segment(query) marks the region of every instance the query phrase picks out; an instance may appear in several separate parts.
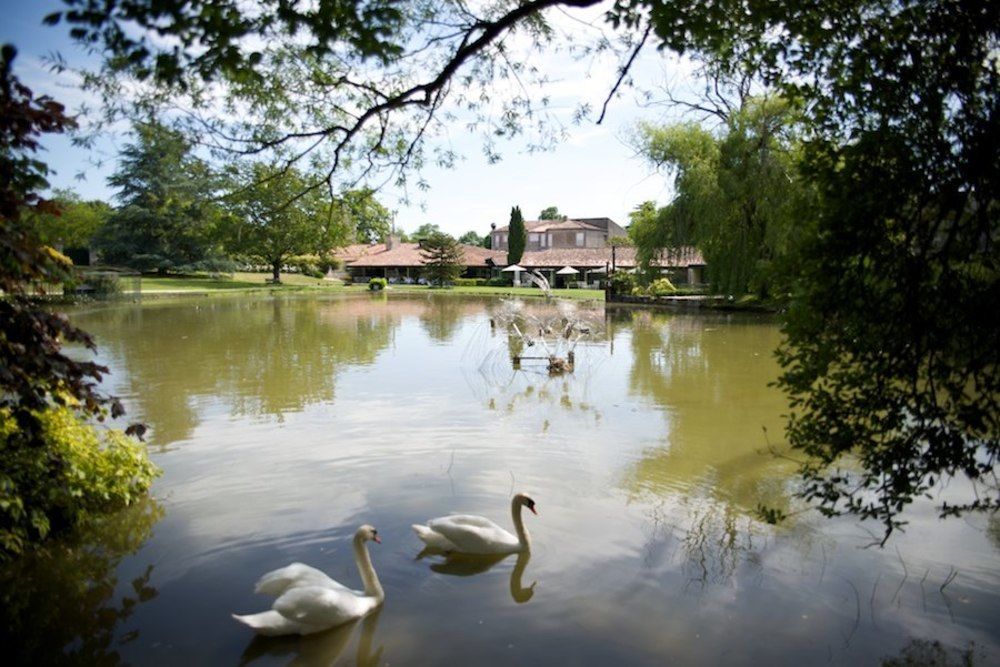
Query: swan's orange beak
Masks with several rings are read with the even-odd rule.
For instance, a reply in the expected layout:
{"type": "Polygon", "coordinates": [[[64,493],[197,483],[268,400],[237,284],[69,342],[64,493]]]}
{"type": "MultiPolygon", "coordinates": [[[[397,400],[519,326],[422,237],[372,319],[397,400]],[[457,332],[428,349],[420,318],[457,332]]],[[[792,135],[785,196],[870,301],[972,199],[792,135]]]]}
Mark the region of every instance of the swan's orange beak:
{"type": "Polygon", "coordinates": [[[534,514],[537,516],[538,514],[534,506],[529,506],[529,510],[534,514]]]}

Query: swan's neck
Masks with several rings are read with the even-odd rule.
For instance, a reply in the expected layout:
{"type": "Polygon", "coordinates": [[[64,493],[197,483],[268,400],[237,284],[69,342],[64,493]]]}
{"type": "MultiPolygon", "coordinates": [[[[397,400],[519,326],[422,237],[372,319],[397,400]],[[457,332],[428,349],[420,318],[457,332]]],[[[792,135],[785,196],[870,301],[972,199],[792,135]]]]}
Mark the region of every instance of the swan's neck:
{"type": "Polygon", "coordinates": [[[373,566],[368,549],[366,547],[363,539],[356,538],[353,545],[356,563],[364,586],[365,595],[376,598],[380,603],[384,598],[384,592],[373,566]]]}
{"type": "Polygon", "coordinates": [[[513,523],[522,551],[526,551],[530,550],[530,537],[524,525],[522,517],[522,510],[523,506],[517,497],[512,502],[512,507],[511,507],[513,523]]]}

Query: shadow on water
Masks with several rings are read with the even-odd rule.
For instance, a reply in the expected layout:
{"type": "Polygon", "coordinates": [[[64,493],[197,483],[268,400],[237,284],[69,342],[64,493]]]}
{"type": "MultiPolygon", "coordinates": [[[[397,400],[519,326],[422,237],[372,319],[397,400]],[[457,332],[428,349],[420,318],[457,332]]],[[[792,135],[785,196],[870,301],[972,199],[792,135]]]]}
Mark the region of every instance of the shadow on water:
{"type": "Polygon", "coordinates": [[[244,666],[266,658],[271,659],[290,657],[287,666],[306,667],[328,667],[338,660],[348,646],[355,629],[360,624],[361,629],[357,644],[355,664],[361,667],[380,665],[383,652],[382,645],[373,651],[372,646],[382,608],[380,607],[366,617],[323,632],[304,636],[266,637],[257,635],[251,640],[241,655],[239,665],[244,666]]]}
{"type": "MultiPolygon", "coordinates": [[[[432,547],[426,547],[417,555],[416,560],[439,555],[444,559],[430,564],[430,570],[447,576],[468,577],[485,573],[510,557],[513,554],[491,554],[487,555],[448,553],[432,547]]],[[[519,605],[532,599],[537,581],[532,582],[529,586],[525,587],[522,582],[523,576],[531,558],[530,552],[520,552],[517,557],[509,578],[509,590],[512,600],[519,605]]]]}
{"type": "Polygon", "coordinates": [[[118,651],[124,645],[137,639],[141,631],[128,627],[129,619],[138,606],[155,598],[158,592],[151,584],[154,567],[150,564],[131,580],[122,595],[117,569],[124,559],[138,551],[150,536],[153,526],[163,517],[163,509],[155,500],[148,498],[132,507],[112,515],[98,518],[65,540],[54,542],[5,566],[0,572],[0,643],[5,664],[45,665],[49,664],[116,665],[125,663],[118,651]]]}

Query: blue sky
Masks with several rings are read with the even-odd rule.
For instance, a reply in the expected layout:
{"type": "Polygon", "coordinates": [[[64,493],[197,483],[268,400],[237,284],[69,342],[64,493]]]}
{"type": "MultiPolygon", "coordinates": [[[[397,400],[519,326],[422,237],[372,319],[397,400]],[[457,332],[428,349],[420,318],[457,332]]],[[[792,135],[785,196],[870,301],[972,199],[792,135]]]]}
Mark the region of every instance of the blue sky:
{"type": "MultiPolygon", "coordinates": [[[[409,205],[401,202],[401,194],[390,189],[380,193],[381,201],[396,213],[396,227],[410,231],[428,221],[455,235],[471,230],[486,234],[491,222],[506,224],[511,206],[519,205],[527,219],[534,219],[543,208],[554,204],[566,215],[582,217],[608,216],[624,226],[629,211],[648,198],[664,203],[671,197],[667,176],[653,172],[626,143],[625,137],[638,120],[662,120],[662,112],[640,107],[633,93],[628,92],[612,102],[603,125],[596,125],[592,118],[570,127],[568,139],[550,151],[529,154],[516,142],[498,145],[504,160],[489,165],[478,138],[458,129],[449,136],[450,144],[464,157],[453,170],[428,167],[422,174],[431,189],[412,195],[409,205]]],[[[58,51],[71,65],[85,64],[90,58],[68,39],[66,28],[42,26],[42,17],[61,6],[57,0],[12,1],[0,0],[4,20],[0,26],[0,41],[14,44],[20,53],[14,71],[37,92],[48,93],[74,110],[84,98],[68,75],[58,76],[50,71],[43,59],[58,51]]],[[[42,157],[55,171],[50,180],[54,187],[70,187],[86,198],[110,199],[113,194],[105,182],[113,168],[114,140],[104,139],[92,151],[74,147],[67,137],[53,137],[45,140],[47,151],[42,157]]],[[[613,62],[602,67],[574,62],[564,56],[544,55],[538,64],[556,74],[551,91],[552,109],[557,116],[568,118],[579,102],[599,109],[615,77],[613,62]]],[[[648,83],[669,81],[676,87],[690,81],[691,64],[650,51],[637,61],[636,74],[648,83]]]]}

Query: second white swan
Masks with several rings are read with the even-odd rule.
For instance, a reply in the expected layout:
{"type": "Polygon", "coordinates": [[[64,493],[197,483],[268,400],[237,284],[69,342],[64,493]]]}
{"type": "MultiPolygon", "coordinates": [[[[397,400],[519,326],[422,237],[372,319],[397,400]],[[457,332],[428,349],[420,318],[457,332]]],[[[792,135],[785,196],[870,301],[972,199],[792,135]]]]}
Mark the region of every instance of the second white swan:
{"type": "Polygon", "coordinates": [[[530,537],[524,525],[521,513],[522,507],[526,507],[537,516],[535,501],[525,494],[519,493],[512,499],[511,510],[516,536],[485,517],[473,515],[453,515],[429,520],[426,525],[413,524],[412,528],[420,539],[429,547],[446,552],[457,552],[471,554],[506,554],[530,551],[530,537]]]}

